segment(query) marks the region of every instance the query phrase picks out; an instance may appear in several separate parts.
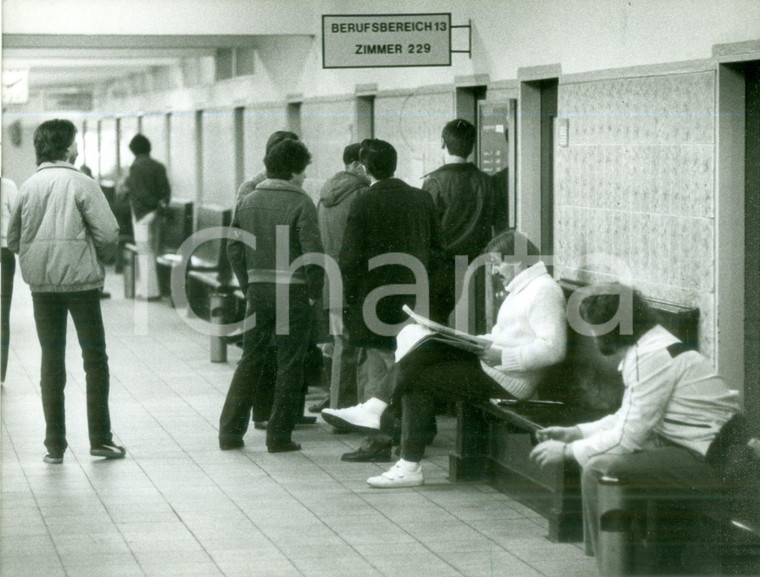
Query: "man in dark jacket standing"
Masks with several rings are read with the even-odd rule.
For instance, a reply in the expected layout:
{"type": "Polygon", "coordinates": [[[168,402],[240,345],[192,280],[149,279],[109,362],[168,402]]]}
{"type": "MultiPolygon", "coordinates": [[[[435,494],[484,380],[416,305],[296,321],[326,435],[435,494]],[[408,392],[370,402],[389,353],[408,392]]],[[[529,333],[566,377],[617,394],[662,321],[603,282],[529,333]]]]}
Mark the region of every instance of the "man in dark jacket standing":
{"type": "MultiPolygon", "coordinates": [[[[370,189],[357,197],[351,207],[339,259],[343,278],[346,312],[345,324],[351,344],[359,348],[359,379],[362,399],[369,402],[359,406],[360,411],[381,414],[387,405],[378,399],[388,397],[390,391],[380,392],[380,388],[392,387],[393,381],[388,378],[394,364],[395,337],[408,317],[402,310],[403,305],[415,306],[417,295],[427,298],[433,291],[428,280],[436,277],[442,261],[438,221],[430,195],[394,177],[398,155],[390,143],[369,138],[361,143],[360,158],[371,181],[370,189]],[[425,271],[428,278],[420,279],[415,275],[425,271]],[[420,266],[422,271],[412,269],[420,266]]],[[[373,446],[362,446],[358,451],[344,455],[343,460],[353,461],[372,460],[390,458],[389,446],[384,442],[375,442],[373,446]]]]}
{"type": "Polygon", "coordinates": [[[483,249],[493,236],[507,227],[507,207],[496,203],[492,177],[466,160],[472,153],[477,136],[476,127],[464,119],[456,119],[447,123],[442,132],[443,147],[445,151],[443,166],[428,174],[422,186],[432,197],[440,224],[444,255],[446,262],[448,283],[436,300],[438,304],[434,316],[438,316],[437,320],[445,323],[459,295],[455,295],[455,256],[460,255],[466,256],[469,263],[482,253],[483,249]]]}
{"type": "Polygon", "coordinates": [[[151,147],[150,141],[143,134],[136,134],[129,143],[130,151],[136,156],[125,183],[128,190],[132,211],[134,236],[140,258],[138,262],[139,267],[135,293],[136,298],[149,299],[160,298],[156,264],[156,258],[161,247],[162,221],[159,212],[160,207],[166,207],[170,200],[171,191],[164,165],[150,157],[151,147]]]}
{"type": "Polygon", "coordinates": [[[76,128],[69,120],[56,119],[44,122],[35,130],[34,141],[38,170],[21,187],[19,199],[11,217],[7,236],[8,248],[19,255],[22,275],[31,288],[36,329],[42,351],[40,385],[46,428],[44,462],[51,464],[60,464],[67,449],[64,392],[66,381],[65,355],[68,314],[72,317],[82,351],[86,380],[87,414],[91,455],[109,458],[123,458],[125,449],[113,443],[108,402],[110,379],[99,293],[104,281],[104,262],[111,261],[116,253],[119,228],[102,191],[96,182],[78,171],[73,165],[77,155],[76,128]]]}
{"type": "MultiPolygon", "coordinates": [[[[318,212],[320,231],[326,254],[338,261],[350,208],[357,196],[368,189],[370,183],[359,157],[361,143],[347,145],[343,153],[344,170],[339,172],[327,181],[322,188],[318,205],[318,212]]],[[[334,338],[329,405],[333,408],[341,408],[355,405],[357,401],[357,351],[350,343],[343,333],[340,321],[342,311],[329,310],[330,324],[334,338]]],[[[326,282],[325,296],[329,294],[329,287],[326,282]]],[[[329,301],[325,300],[327,309],[329,301]]]]}
{"type": "Polygon", "coordinates": [[[232,224],[227,253],[233,270],[247,299],[246,317],[251,320],[244,333],[243,355],[233,376],[220,419],[219,441],[221,450],[241,448],[250,420],[257,394],[271,386],[268,367],[276,366],[273,404],[267,427],[266,444],[270,453],[300,450],[300,445],[291,440],[292,431],[301,407],[305,357],[310,338],[313,304],[321,297],[324,275],[322,264],[292,264],[302,256],[323,252],[315,205],[301,187],[311,155],[304,144],[293,140],[285,140],[273,147],[264,159],[268,178],[238,202],[232,224]],[[246,242],[245,233],[255,236],[255,242],[246,242]]]}

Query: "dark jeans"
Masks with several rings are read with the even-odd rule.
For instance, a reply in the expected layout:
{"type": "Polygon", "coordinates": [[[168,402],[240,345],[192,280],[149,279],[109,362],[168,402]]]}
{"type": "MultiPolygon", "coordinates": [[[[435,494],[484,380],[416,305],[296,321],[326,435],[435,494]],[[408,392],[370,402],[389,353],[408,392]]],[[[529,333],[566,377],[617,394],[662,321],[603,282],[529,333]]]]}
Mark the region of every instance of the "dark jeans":
{"type": "Polygon", "coordinates": [[[100,305],[99,291],[95,289],[90,291],[54,293],[32,292],[35,323],[42,352],[40,385],[46,425],[45,445],[51,454],[62,454],[67,447],[66,436],[64,390],[66,382],[65,354],[68,313],[72,317],[81,349],[86,379],[87,413],[90,445],[95,446],[112,442],[110,416],[108,403],[110,382],[108,359],[106,352],[105,334],[100,305]]]}
{"type": "Polygon", "coordinates": [[[276,319],[277,290],[274,284],[257,283],[248,287],[246,317],[255,313],[255,326],[245,331],[243,345],[243,355],[234,373],[220,419],[219,439],[221,443],[234,442],[242,438],[247,430],[253,407],[255,421],[266,413],[267,395],[271,394],[272,375],[274,375],[273,401],[267,429],[267,444],[290,441],[293,428],[302,408],[304,377],[304,362],[310,339],[311,310],[305,285],[291,285],[290,290],[290,304],[287,319],[276,319]],[[289,327],[289,333],[285,334],[285,327],[289,327]]]}
{"type": "Polygon", "coordinates": [[[401,455],[403,459],[417,463],[422,459],[426,441],[435,433],[430,424],[435,422],[435,399],[440,398],[447,400],[469,399],[514,398],[482,370],[479,359],[476,355],[436,341],[429,341],[406,355],[398,364],[397,375],[398,379],[394,397],[401,397],[402,413],[401,455]]]}
{"type": "Polygon", "coordinates": [[[8,248],[3,247],[2,250],[0,266],[0,311],[0,381],[4,381],[6,376],[8,360],[10,335],[10,326],[9,319],[16,266],[15,254],[11,252],[8,248]]]}

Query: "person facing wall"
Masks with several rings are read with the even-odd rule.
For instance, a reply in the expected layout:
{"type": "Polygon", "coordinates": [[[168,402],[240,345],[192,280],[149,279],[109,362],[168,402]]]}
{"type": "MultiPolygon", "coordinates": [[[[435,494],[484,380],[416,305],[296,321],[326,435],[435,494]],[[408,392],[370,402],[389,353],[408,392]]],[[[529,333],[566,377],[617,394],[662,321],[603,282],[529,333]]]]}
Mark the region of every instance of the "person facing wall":
{"type": "Polygon", "coordinates": [[[150,300],[160,298],[156,259],[161,248],[163,224],[161,209],[169,205],[171,190],[164,165],[150,157],[151,143],[143,134],[136,134],[129,143],[130,151],[134,154],[135,159],[129,170],[129,174],[125,182],[128,192],[132,211],[134,239],[138,250],[138,270],[135,289],[135,297],[150,300]]]}
{"type": "MultiPolygon", "coordinates": [[[[370,182],[360,158],[361,143],[354,143],[345,147],[342,158],[345,169],[332,176],[322,187],[317,208],[319,220],[320,231],[326,254],[337,261],[340,253],[349,212],[353,202],[361,194],[368,190],[370,182]]],[[[343,332],[340,321],[342,314],[342,310],[328,310],[332,332],[334,336],[329,404],[333,408],[341,408],[355,405],[357,401],[357,381],[356,376],[357,352],[343,332]]],[[[329,295],[328,277],[326,276],[324,295],[329,295]]]]}
{"type": "MultiPolygon", "coordinates": [[[[433,318],[445,323],[459,295],[455,294],[455,257],[459,255],[466,256],[468,264],[481,253],[494,234],[506,229],[506,207],[497,203],[492,178],[466,159],[472,154],[477,137],[476,127],[466,120],[456,119],[447,123],[442,130],[442,147],[444,151],[444,164],[426,176],[422,188],[431,194],[440,224],[444,256],[446,260],[446,282],[442,286],[442,292],[437,297],[437,311],[433,311],[433,318]]],[[[483,286],[482,274],[478,285],[483,286]]]]}
{"type": "Polygon", "coordinates": [[[73,163],[77,156],[76,127],[68,120],[57,119],[44,122],[35,129],[34,143],[38,167],[36,173],[23,183],[8,229],[8,248],[18,254],[23,279],[31,288],[35,323],[42,352],[40,384],[46,426],[45,445],[48,451],[43,460],[50,464],[61,464],[67,447],[64,396],[66,377],[65,358],[67,318],[71,314],[82,350],[87,392],[87,414],[91,455],[109,458],[123,458],[126,452],[124,448],[114,444],[109,411],[109,368],[99,294],[104,278],[104,263],[112,260],[116,252],[119,228],[99,184],[74,168],[73,163]]]}

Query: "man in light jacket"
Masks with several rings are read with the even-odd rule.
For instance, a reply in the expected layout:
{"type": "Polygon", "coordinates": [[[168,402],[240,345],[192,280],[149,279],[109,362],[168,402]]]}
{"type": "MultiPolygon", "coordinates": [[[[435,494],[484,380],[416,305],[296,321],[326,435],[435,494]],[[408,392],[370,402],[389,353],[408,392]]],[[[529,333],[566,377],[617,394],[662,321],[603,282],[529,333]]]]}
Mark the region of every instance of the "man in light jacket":
{"type": "Polygon", "coordinates": [[[99,295],[104,279],[103,263],[112,260],[116,253],[119,229],[106,199],[97,183],[72,166],[77,155],[76,128],[69,120],[55,119],[43,123],[35,130],[34,141],[38,170],[22,186],[9,226],[7,240],[9,249],[18,254],[23,279],[30,286],[37,332],[42,351],[40,385],[46,425],[46,463],[61,464],[67,446],[65,420],[64,390],[66,381],[65,357],[67,317],[71,314],[82,351],[87,391],[87,409],[91,455],[112,458],[124,457],[125,449],[113,443],[108,402],[109,392],[109,369],[99,295]]]}

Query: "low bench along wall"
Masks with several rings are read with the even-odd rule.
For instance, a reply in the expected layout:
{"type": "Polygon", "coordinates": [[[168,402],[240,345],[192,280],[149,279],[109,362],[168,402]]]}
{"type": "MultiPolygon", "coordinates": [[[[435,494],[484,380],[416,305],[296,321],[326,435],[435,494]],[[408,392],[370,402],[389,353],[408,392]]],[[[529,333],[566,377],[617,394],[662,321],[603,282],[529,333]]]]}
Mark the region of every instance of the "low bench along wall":
{"type": "MultiPolygon", "coordinates": [[[[459,402],[457,406],[457,434],[455,450],[450,454],[449,469],[451,481],[480,479],[489,481],[493,486],[531,508],[549,520],[549,539],[553,541],[577,541],[582,539],[582,515],[579,466],[575,461],[541,468],[527,458],[535,443],[534,431],[547,426],[569,426],[598,419],[617,410],[622,399],[623,385],[616,366],[599,352],[592,338],[583,336],[568,327],[567,359],[547,372],[537,391],[537,401],[509,402],[459,402]]],[[[696,347],[699,313],[697,309],[648,300],[658,317],[659,322],[684,342],[696,347]]],[[[560,281],[567,297],[581,285],[568,281],[560,281]]]]}

